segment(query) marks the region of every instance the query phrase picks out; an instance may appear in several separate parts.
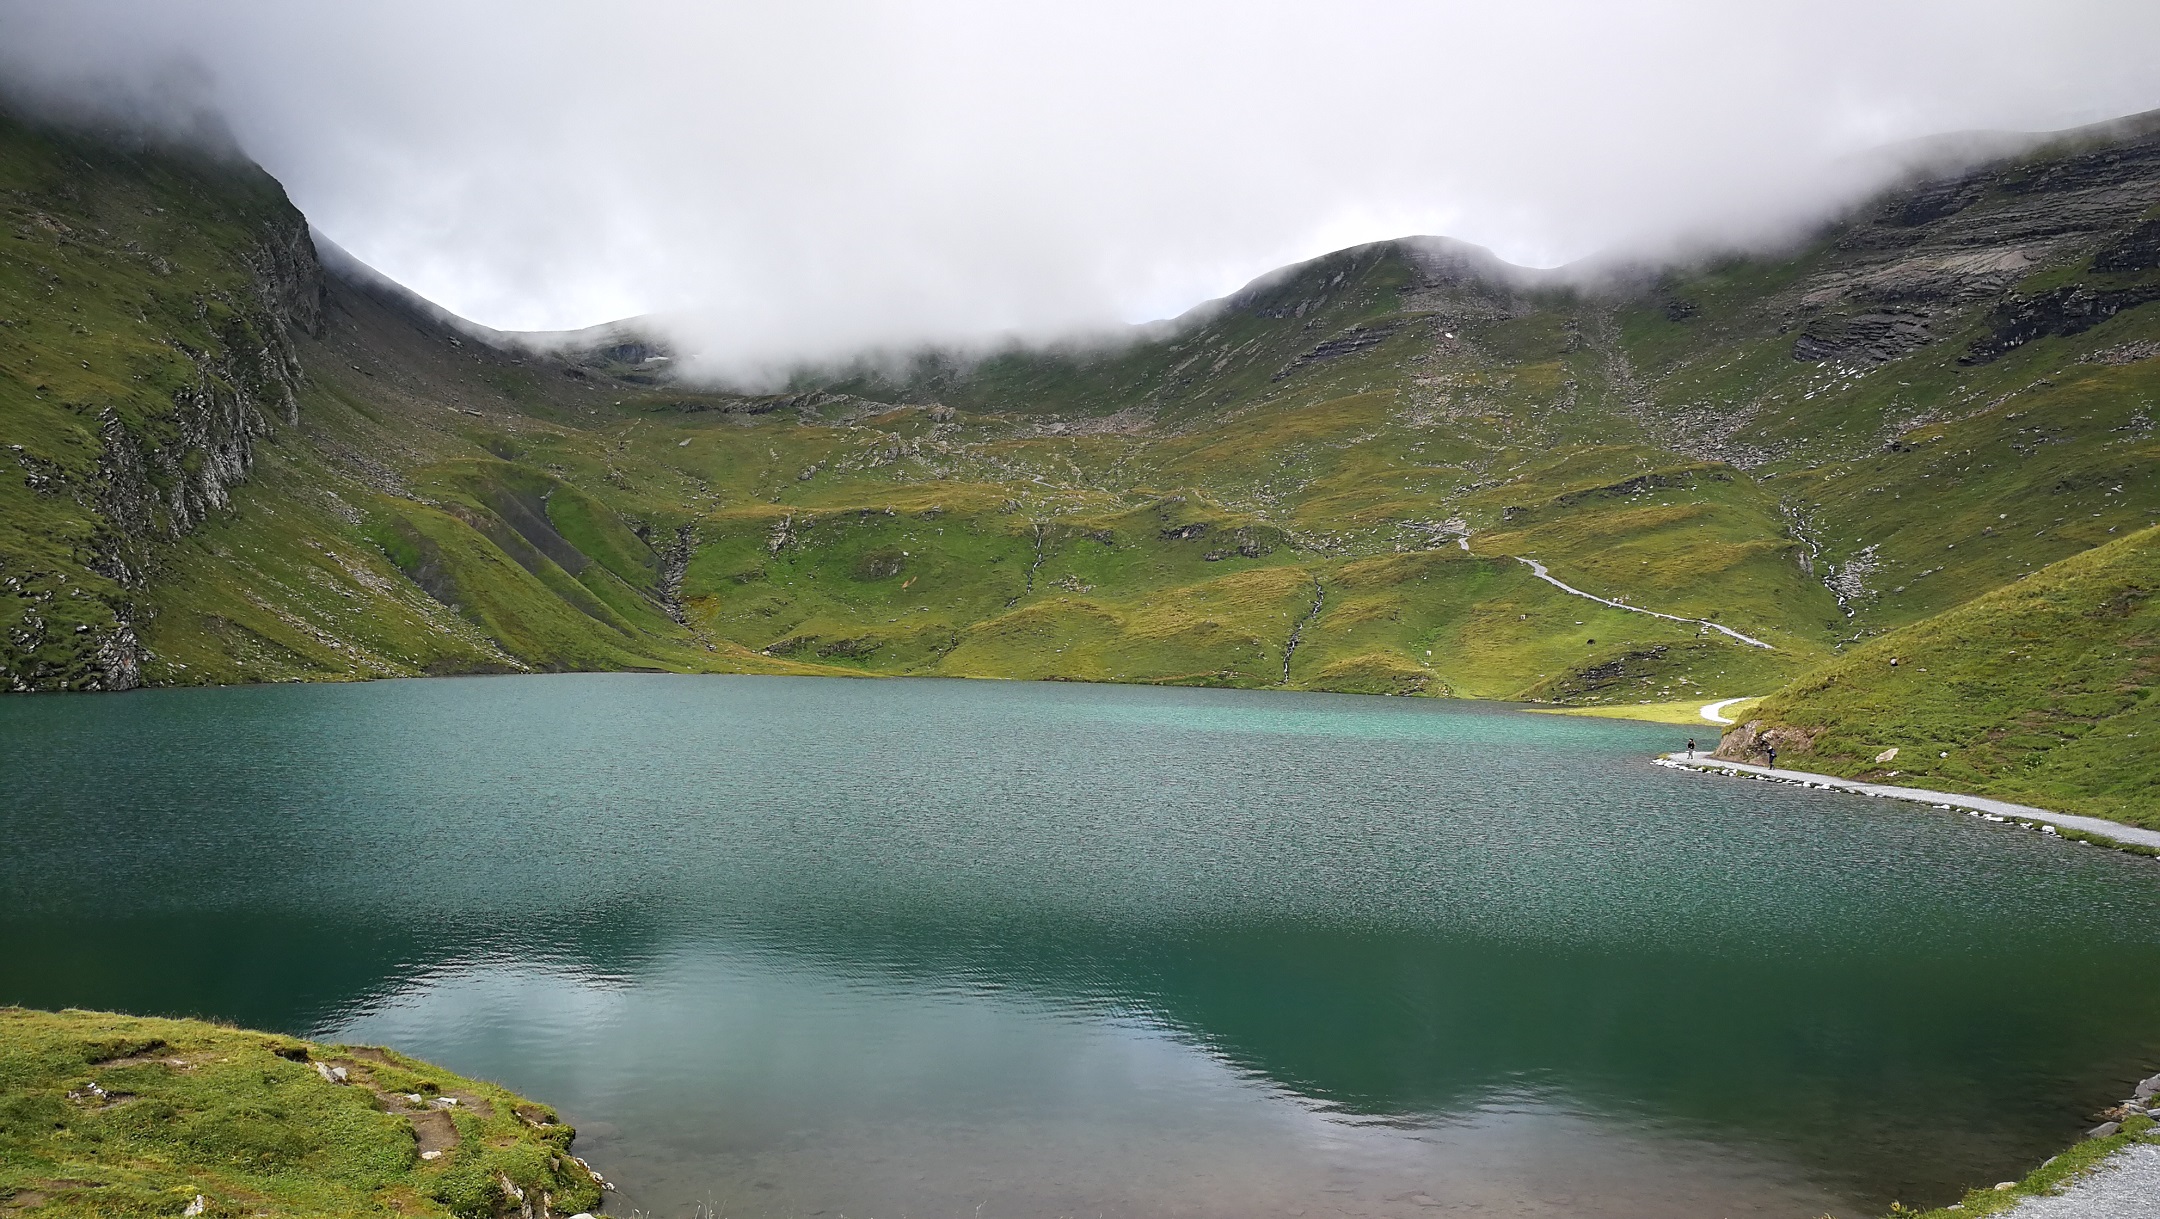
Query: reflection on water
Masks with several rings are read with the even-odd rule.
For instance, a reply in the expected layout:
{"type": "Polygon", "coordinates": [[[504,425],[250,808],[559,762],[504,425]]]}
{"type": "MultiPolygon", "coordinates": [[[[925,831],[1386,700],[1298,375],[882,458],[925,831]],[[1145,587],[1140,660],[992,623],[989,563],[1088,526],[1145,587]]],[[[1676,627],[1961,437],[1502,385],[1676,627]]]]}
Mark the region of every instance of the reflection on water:
{"type": "Polygon", "coordinates": [[[1864,800],[1673,774],[1644,764],[1674,730],[1428,702],[1100,687],[680,678],[616,675],[186,692],[0,703],[3,853],[0,1000],[195,1013],[399,1046],[555,1101],[633,1204],[666,1215],[714,1201],[732,1215],[1332,1214],[1855,1215],[2011,1174],[2056,1149],[2160,1054],[2160,872],[2140,861],[1864,800]]]}
{"type": "Polygon", "coordinates": [[[582,1124],[581,1144],[630,1185],[629,1206],[704,1199],[729,1214],[972,1214],[1158,1214],[1172,1207],[1189,1214],[1421,1214],[1436,1204],[1494,1214],[1666,1215],[1727,1213],[1735,1199],[1785,1202],[1792,1214],[1818,1215],[1840,1200],[1782,1164],[1588,1108],[1555,1087],[1491,1085],[1442,1112],[1378,1120],[1347,1114],[1224,1061],[1156,1022],[1101,1011],[1092,1019],[1018,995],[881,983],[755,956],[694,952],[655,962],[636,995],[560,974],[478,962],[428,979],[342,1024],[346,1035],[401,1044],[427,1042],[446,1058],[498,1067],[544,1062],[545,1095],[573,1098],[569,1113],[606,1112],[618,1120],[582,1124]]]}

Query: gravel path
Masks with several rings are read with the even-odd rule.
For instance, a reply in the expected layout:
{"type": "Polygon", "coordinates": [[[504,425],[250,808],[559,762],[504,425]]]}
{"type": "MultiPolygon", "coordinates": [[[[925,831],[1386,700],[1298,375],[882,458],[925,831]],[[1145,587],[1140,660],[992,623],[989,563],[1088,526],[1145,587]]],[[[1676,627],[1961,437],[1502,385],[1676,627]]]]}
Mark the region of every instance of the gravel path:
{"type": "Polygon", "coordinates": [[[1736,723],[1734,719],[1723,714],[1724,709],[1736,703],[1746,701],[1756,696],[1742,696],[1716,701],[1702,706],[1699,710],[1699,714],[1705,721],[1728,726],[1736,723]]]}
{"type": "MultiPolygon", "coordinates": [[[[1659,759],[1659,763],[1708,771],[1724,771],[1886,798],[1892,798],[1972,811],[1995,818],[2008,818],[2069,828],[2127,843],[2160,849],[2160,831],[2148,830],[2098,818],[2067,814],[1982,797],[1880,784],[1873,784],[1822,775],[1720,760],[1699,751],[1692,760],[1681,754],[1668,754],[1659,759]]],[[[2152,1219],[2160,1219],[2160,1210],[2156,1210],[2152,1219]]]]}
{"type": "Polygon", "coordinates": [[[1569,594],[1588,599],[1610,607],[1679,623],[1695,625],[1705,629],[1719,632],[1741,643],[1767,650],[1776,650],[1772,645],[1709,620],[1689,618],[1646,609],[1619,601],[1600,597],[1569,585],[1552,576],[1544,565],[1536,560],[1521,556],[1513,556],[1530,567],[1537,578],[1569,594]]]}
{"type": "Polygon", "coordinates": [[[2056,1196],[2030,1198],[1999,1214],[2004,1219],[2153,1219],[2160,1214],[2160,1144],[2142,1143],[2122,1149],[2056,1196]]]}

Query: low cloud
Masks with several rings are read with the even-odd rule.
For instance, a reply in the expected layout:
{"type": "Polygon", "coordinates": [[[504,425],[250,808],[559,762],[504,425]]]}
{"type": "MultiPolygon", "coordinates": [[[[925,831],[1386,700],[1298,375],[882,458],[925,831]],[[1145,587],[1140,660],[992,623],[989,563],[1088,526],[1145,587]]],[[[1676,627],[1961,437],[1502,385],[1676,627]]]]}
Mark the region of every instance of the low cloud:
{"type": "Polygon", "coordinates": [[[1642,256],[1787,237],[1893,171],[1869,150],[1946,131],[2054,129],[2160,105],[2160,8],[2144,2],[1481,4],[1100,3],[1086,6],[499,2],[296,5],[277,0],[0,0],[0,71],[17,94],[209,132],[220,118],[323,230],[370,264],[459,313],[500,329],[565,329],[644,312],[681,320],[693,345],[723,364],[749,366],[881,346],[1070,334],[1178,312],[1275,266],[1366,240],[1411,233],[1451,234],[1538,267],[1615,251],[1642,256]]]}

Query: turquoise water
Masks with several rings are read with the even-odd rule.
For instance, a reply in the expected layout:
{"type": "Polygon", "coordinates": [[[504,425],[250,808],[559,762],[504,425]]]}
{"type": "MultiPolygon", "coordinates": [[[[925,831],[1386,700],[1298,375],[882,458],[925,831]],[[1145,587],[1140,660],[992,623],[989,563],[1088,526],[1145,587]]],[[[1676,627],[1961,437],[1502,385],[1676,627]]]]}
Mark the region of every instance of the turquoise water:
{"type": "Polygon", "coordinates": [[[381,1041],[552,1101],[581,1127],[580,1149],[622,1184],[616,1212],[879,1216],[1489,1214],[1616,1216],[1865,1215],[2016,1175],[2063,1146],[2160,1059],[2160,865],[1911,806],[1674,772],[1647,764],[1687,730],[1420,700],[1046,684],[581,675],[47,697],[0,701],[0,1001],[209,1016],[336,1039],[381,1041]]]}

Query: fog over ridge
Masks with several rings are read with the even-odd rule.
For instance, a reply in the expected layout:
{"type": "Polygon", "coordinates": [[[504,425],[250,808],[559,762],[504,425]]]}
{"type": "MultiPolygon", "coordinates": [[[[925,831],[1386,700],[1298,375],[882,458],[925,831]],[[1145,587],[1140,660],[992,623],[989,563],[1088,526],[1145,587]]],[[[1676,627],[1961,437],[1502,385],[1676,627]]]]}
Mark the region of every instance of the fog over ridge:
{"type": "Polygon", "coordinates": [[[48,103],[154,112],[203,139],[224,123],[233,142],[279,178],[315,224],[369,265],[462,316],[501,330],[570,330],[634,314],[660,318],[717,367],[747,371],[862,351],[1108,334],[1230,293],[1266,270],[1372,240],[1428,232],[1482,245],[1519,266],[1656,258],[1787,238],[1944,147],[1909,142],[1956,131],[2047,131],[2160,106],[2160,6],[2127,1],[1712,4],[1346,4],[1318,12],[1286,3],[1100,4],[1065,12],[980,3],[747,5],[482,0],[319,7],[251,0],[0,0],[0,79],[48,103]]]}

